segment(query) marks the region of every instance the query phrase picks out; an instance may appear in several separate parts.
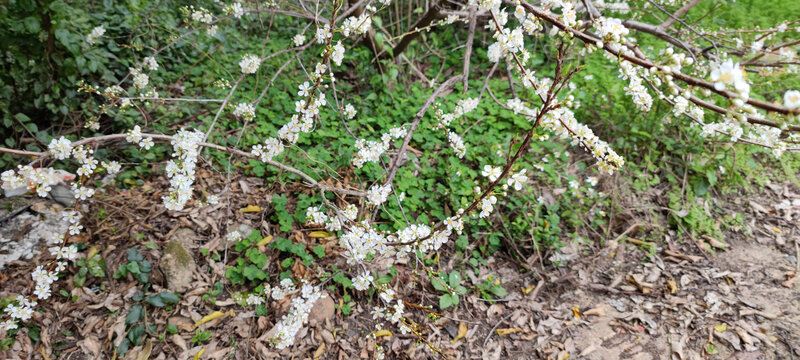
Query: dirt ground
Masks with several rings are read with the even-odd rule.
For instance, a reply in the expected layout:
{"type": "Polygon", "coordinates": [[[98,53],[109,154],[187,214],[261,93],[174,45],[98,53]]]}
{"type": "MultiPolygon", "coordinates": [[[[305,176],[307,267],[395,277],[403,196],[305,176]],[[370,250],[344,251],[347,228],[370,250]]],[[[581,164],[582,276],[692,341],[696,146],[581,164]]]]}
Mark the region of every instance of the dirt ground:
{"type": "MultiPolygon", "coordinates": [[[[437,320],[427,318],[429,311],[437,311],[438,297],[413,274],[411,263],[381,262],[377,268],[393,265],[399,271],[391,284],[408,303],[434,306],[429,310],[406,307],[426,340],[388,328],[393,334],[376,338],[369,335],[375,327],[370,310],[376,298],[358,294],[352,314],[344,316],[340,309],[344,294],[333,292],[313,309],[310,323],[297,335],[295,347],[278,352],[268,345],[269,332],[289,304],[285,302],[270,305],[268,316],[257,316],[253,310],[240,307],[223,294],[214,304],[202,298],[224,274],[224,263],[200,255],[200,248],[225,253],[221,235],[229,224],[217,222],[219,212],[229,211],[232,220],[270,234],[278,228],[263,215],[230,211],[252,204],[267,210],[266,194],[277,190],[257,179],[243,178],[234,181],[234,190],[247,196],[228,203],[183,212],[176,217],[168,217],[159,205],[159,184],[147,184],[139,190],[99,195],[97,205],[109,216],[90,225],[92,239],[104,238],[108,245],[99,249],[111,273],[124,260],[128,246],[152,242],[160,248],[182,228],[192,229],[186,245],[199,264],[189,288],[174,309],[153,312],[151,319],[156,325],[175,324],[179,334],[148,337],[147,341],[128,352],[126,359],[188,359],[204,350],[201,359],[372,359],[375,346],[383,346],[388,359],[788,359],[800,358],[800,286],[796,280],[800,237],[800,189],[788,183],[770,184],[755,194],[727,194],[715,205],[745,215],[746,223],[739,229],[727,230],[718,249],[704,248],[675,230],[667,231],[662,242],[653,244],[637,240],[634,235],[649,226],[646,219],[631,219],[626,236],[585,245],[572,244],[562,249],[567,260],[559,266],[538,262],[532,272],[520,272],[519,263],[498,252],[480,274],[497,274],[509,295],[491,303],[473,294],[463,297],[457,310],[442,312],[437,320]],[[197,320],[216,310],[226,314],[199,327],[212,333],[212,338],[200,346],[191,342],[197,320]],[[132,238],[140,232],[145,238],[132,238]]],[[[0,358],[90,359],[115,357],[113,348],[124,335],[124,320],[137,288],[131,278],[104,281],[108,291],[100,291],[100,281],[90,281],[82,288],[74,288],[70,276],[55,286],[74,295],[75,302],[56,295],[34,317],[33,325],[42,328],[38,342],[31,341],[29,327],[21,329],[11,350],[0,351],[0,358]]],[[[23,260],[8,261],[0,274],[0,297],[29,292],[28,274],[35,265],[23,260]]],[[[19,228],[34,227],[50,218],[59,205],[43,200],[26,211],[13,233],[6,230],[4,245],[26,235],[19,228]]],[[[308,246],[323,245],[334,252],[335,239],[310,239],[297,230],[294,236],[308,246]]],[[[202,173],[198,178],[209,188],[221,188],[224,178],[202,173]]],[[[167,281],[155,265],[151,281],[154,291],[163,291],[167,281]]],[[[145,257],[157,265],[162,252],[139,246],[145,257]]],[[[467,272],[466,286],[471,287],[485,279],[467,272]]],[[[292,271],[312,276],[315,270],[294,265],[292,271]]],[[[299,192],[309,190],[291,184],[278,190],[299,192]]],[[[268,271],[277,275],[277,260],[271,257],[268,271]]],[[[226,287],[225,294],[238,290],[226,287]]]]}

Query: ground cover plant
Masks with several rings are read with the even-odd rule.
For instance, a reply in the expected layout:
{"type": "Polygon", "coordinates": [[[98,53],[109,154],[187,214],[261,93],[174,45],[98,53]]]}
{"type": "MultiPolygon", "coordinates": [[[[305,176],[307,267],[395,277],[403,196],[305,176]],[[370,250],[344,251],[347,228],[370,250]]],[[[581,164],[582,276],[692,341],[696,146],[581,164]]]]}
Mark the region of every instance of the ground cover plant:
{"type": "MultiPolygon", "coordinates": [[[[476,301],[496,310],[519,295],[534,299],[546,286],[556,297],[575,261],[621,243],[636,247],[635,259],[615,258],[612,269],[640,261],[658,263],[663,255],[696,263],[673,239],[708,259],[727,247],[726,234],[753,234],[755,224],[725,204],[741,191],[760,191],[780,179],[795,187],[800,158],[800,86],[797,57],[800,3],[772,1],[447,1],[381,0],[280,1],[112,2],[15,1],[1,6],[3,44],[0,107],[3,114],[2,187],[9,202],[2,222],[11,222],[23,212],[48,210],[62,220],[42,243],[33,242],[28,263],[1,264],[29,270],[25,278],[3,278],[0,349],[13,356],[66,357],[73,353],[131,358],[335,357],[328,337],[311,347],[304,336],[334,316],[357,319],[361,326],[338,332],[366,340],[358,356],[371,358],[466,357],[452,343],[477,337],[464,320],[476,301]],[[65,309],[102,296],[91,329],[104,329],[103,336],[85,337],[85,327],[56,329],[50,326],[65,309]],[[401,338],[425,348],[416,355],[399,351],[401,338]],[[431,329],[449,321],[450,344],[431,329]],[[228,319],[235,332],[213,330],[228,319]]],[[[512,313],[485,328],[473,349],[486,358],[491,335],[536,343],[538,357],[590,356],[589,347],[546,345],[550,339],[532,337],[544,332],[512,313]],[[518,326],[497,328],[507,320],[518,326]]],[[[730,335],[752,352],[778,342],[732,319],[730,335]]],[[[630,274],[631,289],[589,286],[594,291],[652,296],[654,281],[630,274]]],[[[790,251],[797,242],[791,210],[800,204],[790,199],[782,207],[790,251]]],[[[711,332],[694,353],[717,356],[721,348],[711,332]]],[[[660,288],[664,296],[676,293],[682,278],[666,280],[660,288]]],[[[568,308],[578,321],[605,310],[568,308]]],[[[690,358],[684,339],[669,353],[690,358]]],[[[4,226],[3,244],[24,234],[4,226]]],[[[784,342],[781,355],[795,354],[794,343],[784,342]]],[[[337,356],[355,356],[341,345],[337,356]]],[[[717,335],[735,349],[729,335],[717,335]]]]}

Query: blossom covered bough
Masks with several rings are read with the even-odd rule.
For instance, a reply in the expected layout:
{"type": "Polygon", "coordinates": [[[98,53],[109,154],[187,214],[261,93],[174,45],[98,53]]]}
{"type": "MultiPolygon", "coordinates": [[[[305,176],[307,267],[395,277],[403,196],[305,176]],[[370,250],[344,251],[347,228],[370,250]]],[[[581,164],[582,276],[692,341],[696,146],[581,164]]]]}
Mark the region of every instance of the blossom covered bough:
{"type": "MultiPolygon", "coordinates": [[[[4,152],[34,159],[32,163],[1,173],[4,191],[25,188],[44,198],[60,181],[73,180],[74,207],[63,214],[70,224],[67,233],[53,237],[57,246],[50,248],[51,260],[31,274],[35,285],[31,294],[21,295],[4,309],[3,329],[10,330],[29,320],[39,301],[48,300],[58,277],[78,255],[69,238],[81,233],[81,202],[91,203],[95,191],[90,180],[102,171],[112,176],[122,170],[119,161],[94,158],[94,148],[128,143],[147,152],[157,142],[168,142],[172,153],[164,168],[171,187],[161,200],[168,211],[179,212],[193,206],[217,203],[224,194],[209,194],[204,201],[195,198],[195,170],[205,148],[253,159],[296,176],[320,193],[331,192],[337,195],[336,203],[323,196],[321,202],[305,209],[309,225],[317,225],[337,234],[343,257],[352,268],[354,288],[359,291],[377,290],[380,301],[372,308],[377,330],[389,323],[404,333],[413,333],[424,341],[404,302],[390,286],[376,282],[373,276],[377,257],[419,257],[438,250],[473,221],[489,217],[511,191],[523,191],[536,172],[516,165],[536,140],[553,134],[593,156],[601,173],[614,174],[626,161],[588,126],[581,123],[572,109],[577,108],[570,81],[579,69],[566,70],[567,53],[577,47],[580,54],[600,51],[617,69],[625,91],[639,111],[648,112],[659,99],[670,105],[675,118],[686,117],[708,137],[722,136],[731,141],[767,147],[777,157],[788,151],[798,151],[800,90],[786,90],[779,101],[768,101],[752,90],[749,69],[782,67],[797,74],[798,66],[790,45],[769,43],[772,35],[797,30],[796,23],[777,24],[773,29],[759,30],[753,44],[736,46],[746,51],[726,52],[715,45],[702,52],[692,43],[673,37],[667,30],[698,1],[685,2],[668,20],[658,26],[601,15],[634,11],[626,2],[544,0],[535,4],[514,0],[471,0],[464,3],[450,2],[452,12],[440,20],[402,34],[400,38],[462,21],[472,23],[481,20],[492,40],[487,49],[487,61],[507,66],[514,79],[536,96],[497,98],[485,84],[478,97],[465,97],[451,104],[437,100],[462,80],[465,84],[469,73],[453,76],[437,85],[413,119],[397,119],[395,126],[372,133],[360,128],[357,138],[346,123],[358,117],[360,104],[349,103],[336,88],[335,68],[342,68],[348,46],[357,46],[357,39],[374,36],[373,15],[390,5],[391,0],[333,1],[319,3],[317,9],[279,8],[275,3],[235,2],[208,7],[192,6],[183,9],[187,25],[181,34],[146,55],[119,83],[102,88],[82,83],[78,87],[105,100],[97,116],[84,122],[87,129],[99,131],[99,116],[117,111],[141,111],[144,105],[189,102],[218,107],[206,129],[180,129],[173,135],[145,132],[145,121],[120,134],[97,135],[70,140],[65,137],[54,138],[42,152],[0,148],[4,152]],[[431,129],[445,138],[453,155],[462,161],[471,149],[452,125],[468,119],[484,98],[484,89],[499,103],[532,125],[505,163],[476,165],[482,177],[476,179],[473,197],[441,221],[430,223],[409,216],[403,209],[404,196],[395,192],[394,179],[404,160],[412,138],[427,114],[434,120],[431,129]],[[193,36],[214,37],[232,23],[260,12],[308,20],[308,26],[290,40],[294,46],[268,55],[242,54],[229,66],[237,71],[236,81],[217,81],[218,86],[228,89],[225,98],[164,98],[149,74],[165,70],[158,57],[163,51],[193,36]],[[298,80],[293,112],[285,115],[281,128],[249,149],[214,144],[208,140],[219,120],[228,113],[243,124],[242,132],[256,119],[261,99],[288,62],[276,72],[256,99],[232,104],[235,92],[247,77],[261,77],[261,63],[283,53],[300,53],[314,47],[321,55],[305,66],[307,78],[298,80]],[[352,167],[381,166],[384,175],[368,186],[356,183],[335,186],[284,161],[284,152],[303,151],[299,139],[321,126],[320,114],[333,111],[354,139],[352,167]],[[537,76],[531,66],[530,37],[550,37],[559,46],[554,73],[537,76]],[[390,200],[402,210],[404,225],[389,232],[376,226],[377,216],[390,200]],[[636,33],[654,34],[671,45],[649,55],[637,46],[636,33]],[[41,167],[47,157],[77,169],[72,180],[51,167],[41,167]],[[782,59],[770,65],[760,60],[768,53],[782,59]],[[474,15],[466,19],[458,16],[463,13],[474,15]],[[707,110],[720,116],[707,116],[707,110]]],[[[281,317],[272,340],[277,350],[290,347],[316,301],[325,296],[313,279],[284,279],[281,283],[243,298],[246,305],[253,306],[292,297],[291,309],[281,317]]],[[[105,41],[106,29],[100,24],[85,37],[88,47],[105,41]]],[[[225,238],[236,242],[242,235],[232,231],[225,238]]],[[[713,34],[694,29],[703,41],[713,34]]],[[[592,190],[599,180],[593,177],[586,180],[592,190]]],[[[373,357],[383,358],[379,347],[373,357]]],[[[464,69],[470,69],[468,55],[464,69]]]]}

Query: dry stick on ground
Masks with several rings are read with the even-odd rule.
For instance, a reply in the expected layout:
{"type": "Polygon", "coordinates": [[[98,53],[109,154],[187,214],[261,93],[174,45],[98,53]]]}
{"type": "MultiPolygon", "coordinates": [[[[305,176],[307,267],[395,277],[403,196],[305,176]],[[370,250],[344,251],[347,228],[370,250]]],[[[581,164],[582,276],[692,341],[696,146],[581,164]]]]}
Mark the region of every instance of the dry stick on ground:
{"type": "Polygon", "coordinates": [[[499,325],[507,320],[514,314],[513,312],[507,315],[495,324],[493,328],[490,330],[485,339],[483,344],[484,348],[486,347],[490,338],[492,334],[499,325]]]}

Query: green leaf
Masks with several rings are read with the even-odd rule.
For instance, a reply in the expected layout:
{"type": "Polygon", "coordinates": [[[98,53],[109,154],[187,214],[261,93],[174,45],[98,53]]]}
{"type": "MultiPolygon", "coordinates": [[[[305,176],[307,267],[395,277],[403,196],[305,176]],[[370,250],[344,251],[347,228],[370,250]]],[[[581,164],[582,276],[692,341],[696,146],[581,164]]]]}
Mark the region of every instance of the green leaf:
{"type": "Polygon", "coordinates": [[[321,245],[320,245],[312,247],[312,251],[317,255],[318,258],[323,258],[325,255],[325,247],[321,245]]]}
{"type": "Polygon", "coordinates": [[[178,295],[172,292],[162,292],[158,294],[160,295],[159,296],[164,303],[169,304],[177,304],[180,300],[178,295]]]}
{"type": "Polygon", "coordinates": [[[434,277],[433,275],[429,275],[431,283],[434,288],[439,291],[448,291],[445,285],[445,281],[443,278],[439,277],[434,277]]]}
{"type": "Polygon", "coordinates": [[[135,305],[131,307],[126,316],[125,322],[126,326],[134,323],[142,319],[144,312],[142,305],[138,304],[135,305]]]}
{"type": "Polygon", "coordinates": [[[251,281],[262,280],[266,280],[266,274],[259,268],[252,264],[246,266],[243,271],[243,276],[251,281]]]}
{"type": "Polygon", "coordinates": [[[143,257],[136,247],[133,247],[128,250],[128,261],[134,262],[135,261],[142,261],[143,257]]]}
{"type": "Polygon", "coordinates": [[[458,286],[461,283],[462,279],[460,274],[458,271],[454,270],[449,275],[449,285],[454,288],[458,286]]]}
{"type": "Polygon", "coordinates": [[[152,294],[154,295],[149,295],[145,298],[146,302],[156,307],[160,308],[165,306],[165,305],[161,298],[158,294],[152,294]]]}
{"type": "Polygon", "coordinates": [[[447,308],[458,304],[458,297],[457,295],[453,295],[448,293],[449,294],[444,294],[440,297],[439,301],[439,305],[441,309],[445,309],[447,308]]]}
{"type": "Polygon", "coordinates": [[[130,328],[127,334],[127,338],[131,343],[132,345],[136,346],[140,343],[139,342],[144,334],[145,329],[143,324],[138,324],[130,328]]]}
{"type": "Polygon", "coordinates": [[[171,334],[177,334],[178,332],[176,325],[172,324],[168,324],[166,327],[166,331],[171,334]]]}

